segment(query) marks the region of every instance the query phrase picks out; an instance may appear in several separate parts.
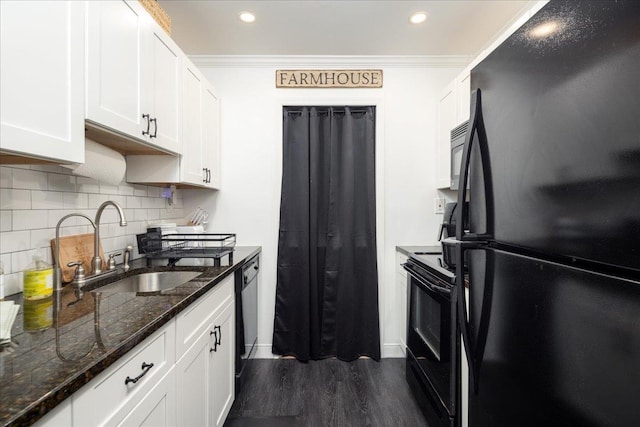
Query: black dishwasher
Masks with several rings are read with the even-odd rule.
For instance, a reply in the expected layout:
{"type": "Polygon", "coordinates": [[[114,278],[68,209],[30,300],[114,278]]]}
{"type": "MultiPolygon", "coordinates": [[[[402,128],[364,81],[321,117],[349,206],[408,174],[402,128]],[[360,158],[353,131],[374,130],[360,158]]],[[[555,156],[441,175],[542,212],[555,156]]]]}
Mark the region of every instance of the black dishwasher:
{"type": "Polygon", "coordinates": [[[246,370],[250,359],[254,356],[256,348],[257,336],[258,302],[257,294],[258,286],[259,260],[259,255],[256,255],[244,264],[244,266],[236,272],[235,279],[236,335],[236,354],[235,371],[236,379],[235,392],[237,396],[242,386],[243,374],[246,370]]]}

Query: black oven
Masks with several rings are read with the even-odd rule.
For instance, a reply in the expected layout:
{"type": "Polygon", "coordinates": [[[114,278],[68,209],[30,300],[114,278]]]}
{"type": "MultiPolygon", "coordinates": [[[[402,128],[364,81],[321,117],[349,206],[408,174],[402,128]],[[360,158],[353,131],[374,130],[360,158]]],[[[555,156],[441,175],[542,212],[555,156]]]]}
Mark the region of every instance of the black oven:
{"type": "Polygon", "coordinates": [[[424,254],[411,257],[404,266],[408,273],[408,310],[406,372],[407,380],[427,419],[430,427],[441,426],[458,426],[460,422],[459,410],[460,396],[458,381],[460,377],[460,341],[456,314],[457,294],[455,286],[455,276],[442,261],[440,254],[424,254]]]}

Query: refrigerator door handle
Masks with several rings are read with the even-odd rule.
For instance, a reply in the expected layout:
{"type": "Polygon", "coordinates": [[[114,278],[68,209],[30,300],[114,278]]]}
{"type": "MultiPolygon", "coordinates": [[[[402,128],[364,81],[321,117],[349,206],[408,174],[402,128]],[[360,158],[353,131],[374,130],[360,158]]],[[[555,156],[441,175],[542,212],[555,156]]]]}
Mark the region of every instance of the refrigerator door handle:
{"type": "Polygon", "coordinates": [[[462,243],[460,243],[456,251],[456,287],[458,295],[458,318],[459,326],[464,344],[466,357],[469,368],[469,380],[470,384],[476,384],[475,379],[475,366],[473,354],[474,353],[469,330],[470,326],[467,314],[467,307],[465,295],[465,282],[464,259],[464,253],[465,249],[462,243]]]}
{"type": "Polygon", "coordinates": [[[457,206],[461,208],[456,210],[456,240],[478,241],[489,240],[492,238],[493,222],[493,194],[491,180],[491,171],[488,153],[488,142],[482,114],[482,103],[481,90],[478,88],[471,93],[469,124],[465,138],[459,177],[459,185],[457,206]],[[478,146],[480,152],[485,191],[485,199],[487,226],[486,234],[465,233],[463,219],[468,217],[469,213],[467,204],[465,204],[467,197],[467,185],[469,178],[469,169],[471,161],[472,146],[474,138],[474,134],[477,134],[478,146]]]}
{"type": "MultiPolygon", "coordinates": [[[[479,385],[479,374],[484,356],[485,347],[488,333],[493,295],[493,281],[494,277],[493,264],[486,259],[480,275],[474,278],[483,283],[480,306],[474,305],[480,309],[480,315],[478,323],[473,325],[470,317],[471,309],[467,315],[467,304],[465,296],[465,270],[463,265],[466,250],[485,250],[489,247],[484,242],[459,242],[456,252],[456,288],[458,295],[457,305],[458,309],[458,320],[469,368],[469,379],[473,392],[477,394],[479,385]],[[472,330],[476,336],[471,336],[472,330]]],[[[470,301],[473,289],[474,282],[469,284],[470,290],[470,301]]]]}

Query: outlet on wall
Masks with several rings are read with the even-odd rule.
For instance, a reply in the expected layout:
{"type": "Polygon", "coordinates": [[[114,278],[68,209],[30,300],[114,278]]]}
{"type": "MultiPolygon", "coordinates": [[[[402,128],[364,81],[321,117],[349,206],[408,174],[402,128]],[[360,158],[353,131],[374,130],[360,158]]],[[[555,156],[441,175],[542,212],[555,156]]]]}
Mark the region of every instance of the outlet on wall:
{"type": "Polygon", "coordinates": [[[434,213],[437,214],[443,214],[444,212],[444,198],[435,198],[434,201],[434,213]]]}

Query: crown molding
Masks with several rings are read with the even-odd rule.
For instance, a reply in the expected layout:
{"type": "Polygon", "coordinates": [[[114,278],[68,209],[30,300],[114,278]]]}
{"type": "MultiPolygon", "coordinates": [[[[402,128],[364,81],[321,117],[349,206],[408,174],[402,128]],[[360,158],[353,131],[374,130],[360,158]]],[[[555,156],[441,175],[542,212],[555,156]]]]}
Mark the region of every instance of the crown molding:
{"type": "Polygon", "coordinates": [[[345,56],[301,55],[188,55],[192,62],[199,67],[227,67],[231,68],[240,67],[274,68],[297,67],[329,67],[337,68],[341,67],[348,68],[358,67],[415,68],[441,68],[464,67],[470,64],[474,57],[469,55],[431,56],[345,56]]]}

